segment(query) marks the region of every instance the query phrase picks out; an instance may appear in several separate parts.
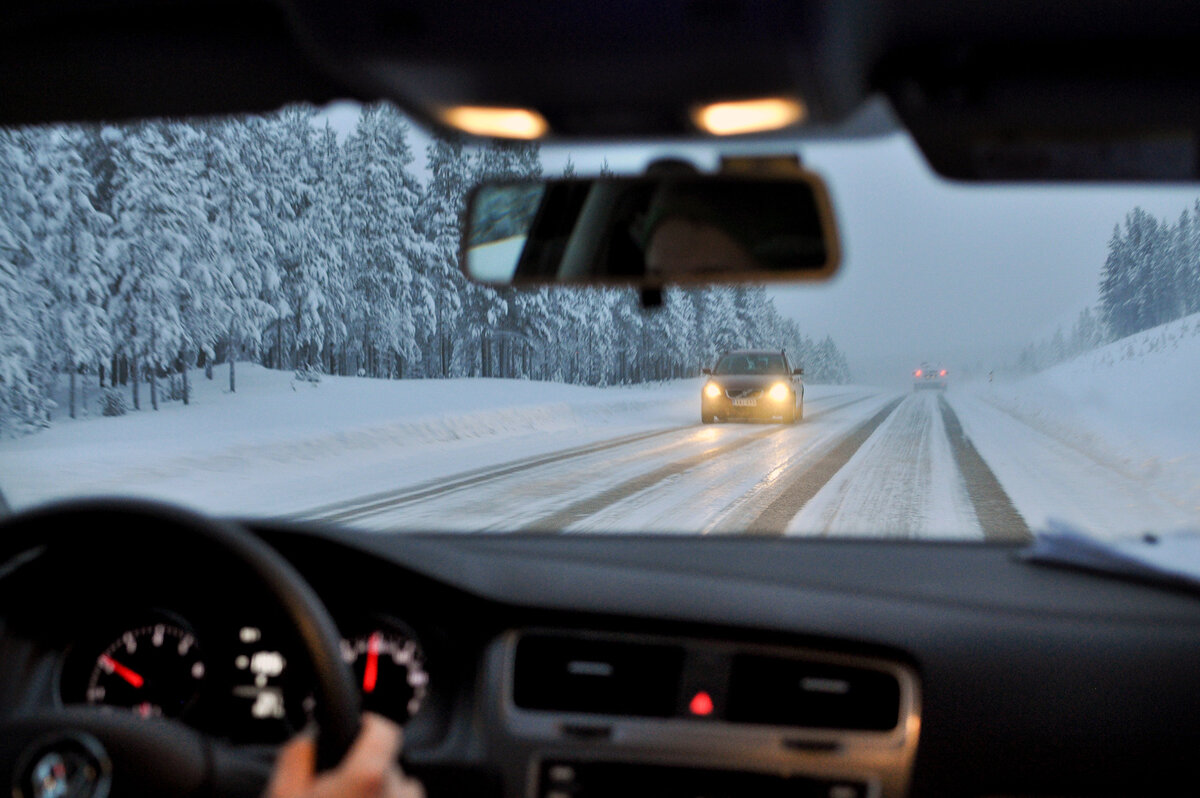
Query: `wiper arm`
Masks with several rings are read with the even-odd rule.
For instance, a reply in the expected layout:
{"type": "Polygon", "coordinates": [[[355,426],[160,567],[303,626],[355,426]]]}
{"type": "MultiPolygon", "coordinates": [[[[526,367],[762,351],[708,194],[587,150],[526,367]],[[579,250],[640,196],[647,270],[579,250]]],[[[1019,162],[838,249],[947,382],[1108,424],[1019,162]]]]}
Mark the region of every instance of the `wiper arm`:
{"type": "Polygon", "coordinates": [[[1114,541],[1099,540],[1063,522],[1050,521],[1049,531],[1038,533],[1033,544],[1021,552],[1021,558],[1036,564],[1072,568],[1200,593],[1200,533],[1174,533],[1166,535],[1147,534],[1138,539],[1114,541]]]}

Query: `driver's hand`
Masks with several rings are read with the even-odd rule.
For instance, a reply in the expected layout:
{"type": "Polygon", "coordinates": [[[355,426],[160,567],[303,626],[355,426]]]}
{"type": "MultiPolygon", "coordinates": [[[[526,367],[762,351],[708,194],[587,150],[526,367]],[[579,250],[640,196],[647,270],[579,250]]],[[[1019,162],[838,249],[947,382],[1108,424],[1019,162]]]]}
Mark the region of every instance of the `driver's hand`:
{"type": "Polygon", "coordinates": [[[385,718],[364,712],[361,733],[337,768],[319,775],[315,773],[316,747],[312,735],[302,734],[281,748],[265,798],[424,798],[424,791],[420,783],[404,775],[397,764],[402,738],[401,728],[385,718]]]}

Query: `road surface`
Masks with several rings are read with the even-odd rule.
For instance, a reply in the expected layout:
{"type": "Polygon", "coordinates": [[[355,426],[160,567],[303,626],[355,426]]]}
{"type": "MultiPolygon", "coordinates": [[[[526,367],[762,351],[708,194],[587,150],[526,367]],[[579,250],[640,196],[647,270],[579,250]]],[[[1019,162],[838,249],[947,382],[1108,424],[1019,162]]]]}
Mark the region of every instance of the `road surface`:
{"type": "MultiPolygon", "coordinates": [[[[568,438],[541,452],[312,508],[301,516],[376,529],[553,532],[628,532],[937,538],[1026,541],[1050,516],[1122,525],[1135,522],[1116,505],[1146,494],[1136,477],[1094,460],[975,396],[933,392],[901,393],[849,388],[831,389],[806,403],[806,418],[795,425],[747,423],[705,425],[681,416],[679,423],[572,445],[568,438]]],[[[1165,519],[1178,509],[1170,501],[1149,497],[1165,519]]],[[[1137,525],[1152,526],[1140,507],[1137,525]]]]}

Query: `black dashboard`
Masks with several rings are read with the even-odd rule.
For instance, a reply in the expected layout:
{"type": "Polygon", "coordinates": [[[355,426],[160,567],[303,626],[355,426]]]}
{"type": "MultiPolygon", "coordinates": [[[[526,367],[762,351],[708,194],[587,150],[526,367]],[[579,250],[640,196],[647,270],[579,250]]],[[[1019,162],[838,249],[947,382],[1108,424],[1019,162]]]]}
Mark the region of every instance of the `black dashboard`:
{"type": "MultiPolygon", "coordinates": [[[[374,709],[407,722],[405,762],[436,795],[561,796],[632,795],[1135,795],[1186,776],[1200,731],[1200,699],[1193,688],[1200,659],[1200,603],[1189,594],[1026,564],[1014,546],[878,542],[525,536],[385,535],[257,523],[250,527],[299,569],[327,605],[344,637],[343,652],[374,709]]],[[[117,703],[136,712],[176,714],[205,732],[264,752],[306,722],[307,681],[282,620],[262,610],[256,588],[199,557],[176,563],[115,549],[102,559],[33,558],[0,579],[0,719],[62,703],[117,703]],[[141,668],[174,669],[174,702],[119,699],[141,668]],[[147,649],[170,649],[169,664],[147,657],[147,649]]]]}

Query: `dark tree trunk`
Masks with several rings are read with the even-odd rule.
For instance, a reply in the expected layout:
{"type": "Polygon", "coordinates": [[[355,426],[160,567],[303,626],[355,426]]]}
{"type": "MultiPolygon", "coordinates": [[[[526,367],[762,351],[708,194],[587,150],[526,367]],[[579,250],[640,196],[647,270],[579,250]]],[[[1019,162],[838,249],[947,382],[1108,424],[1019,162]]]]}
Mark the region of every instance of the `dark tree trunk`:
{"type": "Polygon", "coordinates": [[[69,415],[71,419],[76,419],[76,386],[77,374],[76,369],[72,368],[69,373],[69,415]]]}
{"type": "Polygon", "coordinates": [[[235,358],[231,356],[229,360],[229,389],[231,393],[236,392],[235,358]]]}
{"type": "Polygon", "coordinates": [[[158,370],[157,365],[148,369],[152,409],[156,411],[159,409],[158,404],[158,397],[157,384],[158,376],[157,372],[158,370]]]}
{"type": "Polygon", "coordinates": [[[140,382],[138,373],[139,369],[138,359],[135,355],[130,362],[130,375],[132,378],[132,397],[135,410],[140,410],[140,382]]]}
{"type": "Polygon", "coordinates": [[[190,390],[189,386],[187,362],[185,361],[181,363],[180,369],[182,380],[182,399],[184,406],[189,405],[190,401],[190,390]]]}

